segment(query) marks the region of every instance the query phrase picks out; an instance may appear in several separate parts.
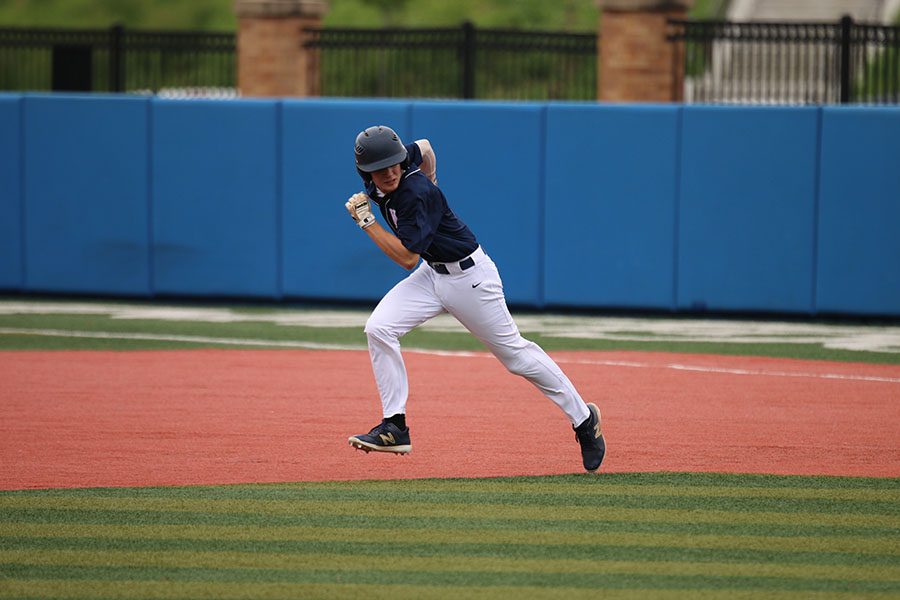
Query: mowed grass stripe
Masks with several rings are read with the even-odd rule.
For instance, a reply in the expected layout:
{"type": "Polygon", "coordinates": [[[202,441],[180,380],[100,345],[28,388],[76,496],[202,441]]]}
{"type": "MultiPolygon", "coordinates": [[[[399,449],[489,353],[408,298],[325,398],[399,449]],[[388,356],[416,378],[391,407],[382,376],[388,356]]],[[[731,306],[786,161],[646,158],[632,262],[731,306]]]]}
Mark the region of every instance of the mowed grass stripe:
{"type": "Polygon", "coordinates": [[[99,567],[219,568],[226,569],[246,568],[339,571],[361,570],[514,573],[593,573],[723,577],[765,577],[832,580],[867,580],[889,582],[900,585],[900,565],[880,566],[756,563],[665,561],[640,560],[542,559],[449,556],[435,557],[400,556],[387,561],[383,556],[309,553],[147,551],[32,550],[0,550],[0,562],[24,565],[99,567]]]}
{"type": "Polygon", "coordinates": [[[462,593],[469,586],[536,586],[590,588],[595,590],[639,588],[650,589],[746,589],[868,592],[900,591],[899,582],[804,579],[769,577],[733,577],[644,574],[622,574],[584,571],[576,576],[568,573],[419,571],[359,570],[336,571],[259,568],[199,568],[117,567],[113,566],[97,567],[22,565],[14,563],[0,563],[0,569],[9,579],[107,579],[133,584],[147,580],[231,582],[335,583],[348,581],[376,586],[399,581],[415,585],[460,586],[462,593]]]}
{"type": "Polygon", "coordinates": [[[362,544],[355,541],[281,540],[165,539],[62,537],[4,537],[1,546],[10,550],[174,551],[209,552],[311,553],[378,556],[387,560],[411,556],[430,557],[500,557],[547,560],[554,559],[569,559],[696,562],[701,563],[716,562],[840,565],[861,566],[896,566],[898,561],[895,555],[839,553],[828,550],[811,551],[769,550],[755,550],[743,548],[712,548],[604,545],[601,541],[594,545],[561,545],[474,543],[436,543],[406,542],[402,546],[367,543],[362,544]]]}
{"type": "MultiPolygon", "coordinates": [[[[333,600],[337,598],[363,598],[370,600],[443,600],[450,598],[462,600],[492,600],[514,598],[526,598],[530,600],[597,599],[597,590],[562,586],[552,588],[521,586],[468,587],[387,583],[374,587],[366,584],[344,583],[294,583],[184,582],[142,581],[124,587],[120,582],[100,580],[57,580],[19,579],[5,581],[0,590],[0,598],[74,600],[109,598],[125,600],[181,600],[188,598],[199,600],[245,600],[249,598],[264,600],[299,598],[306,600],[333,600]]],[[[694,589],[688,594],[681,590],[631,588],[603,590],[603,600],[682,600],[686,597],[696,600],[847,600],[846,592],[827,591],[732,590],[694,589]]],[[[895,592],[856,592],[852,598],[872,600],[896,599],[895,592]]]]}
{"type": "Polygon", "coordinates": [[[808,525],[880,527],[890,529],[900,528],[900,516],[877,514],[856,514],[849,505],[842,511],[831,514],[813,512],[729,511],[698,507],[690,510],[670,508],[622,508],[615,506],[577,506],[561,505],[552,511],[543,506],[512,504],[464,504],[435,501],[383,501],[379,502],[348,500],[307,500],[300,498],[292,500],[234,500],[177,498],[79,497],[53,496],[38,497],[16,496],[0,496],[0,510],[33,508],[153,511],[180,511],[200,513],[236,513],[286,515],[301,513],[336,516],[392,517],[401,514],[412,517],[450,518],[477,515],[481,517],[531,521],[553,520],[588,521],[690,522],[744,524],[762,523],[781,524],[803,523],[808,525]]]}
{"type": "Polygon", "coordinates": [[[531,494],[508,492],[486,485],[482,492],[451,492],[411,490],[399,482],[391,488],[380,490],[347,482],[341,489],[323,489],[312,486],[294,489],[275,489],[267,487],[259,490],[206,488],[195,490],[181,488],[153,493],[137,491],[130,495],[115,491],[91,493],[52,493],[36,494],[16,493],[0,494],[0,506],[21,506],[22,499],[35,499],[36,504],[46,499],[63,497],[88,499],[117,498],[135,500],[182,500],[187,506],[190,501],[206,501],[215,502],[236,501],[269,502],[276,508],[278,502],[317,501],[336,504],[352,502],[375,505],[417,502],[430,505],[492,505],[567,508],[587,507],[591,508],[676,509],[691,511],[723,510],[735,513],[741,512],[814,513],[840,515],[889,515],[900,519],[900,502],[887,495],[867,500],[852,500],[826,497],[793,499],[774,496],[759,497],[721,496],[685,496],[676,494],[671,496],[632,494],[579,494],[567,495],[563,493],[531,494]]]}
{"type": "MultiPolygon", "coordinates": [[[[406,493],[431,493],[438,494],[461,493],[471,495],[477,500],[486,495],[507,494],[538,500],[542,497],[603,496],[662,496],[668,498],[768,498],[782,500],[815,500],[900,503],[900,486],[896,489],[866,489],[765,487],[649,484],[645,485],[635,484],[586,485],[549,483],[545,484],[525,483],[506,483],[500,486],[486,486],[484,481],[448,482],[418,481],[414,480],[410,482],[367,482],[355,490],[370,493],[396,493],[398,486],[406,493]]],[[[315,490],[322,493],[345,490],[346,485],[336,489],[334,485],[320,484],[305,484],[301,486],[282,488],[288,491],[302,490],[308,492],[315,490]]]]}
{"type": "Polygon", "coordinates": [[[176,486],[129,488],[80,488],[20,490],[3,493],[24,494],[85,494],[157,495],[161,493],[192,495],[196,493],[231,493],[239,491],[255,494],[271,491],[316,488],[353,489],[395,489],[399,487],[425,488],[461,485],[496,491],[539,489],[555,490],[569,488],[586,490],[622,486],[671,486],[677,489],[703,487],[715,488],[774,489],[889,490],[900,491],[900,478],[889,478],[718,473],[712,472],[666,472],[603,473],[601,477],[583,474],[473,478],[331,481],[317,482],[292,482],[236,484],[205,486],[176,486]]]}
{"type": "MultiPolygon", "coordinates": [[[[248,597],[262,597],[258,582],[297,589],[330,589],[337,598],[348,594],[328,586],[350,582],[378,590],[402,580],[413,598],[429,597],[425,592],[441,589],[439,596],[471,597],[470,590],[485,590],[487,597],[532,596],[527,590],[544,588],[571,598],[574,591],[608,594],[612,590],[639,591],[638,598],[654,597],[647,591],[672,592],[675,597],[701,597],[704,592],[725,593],[731,599],[742,589],[769,598],[780,592],[800,599],[838,592],[856,598],[900,593],[900,505],[895,501],[900,480],[673,474],[626,474],[604,477],[558,476],[542,478],[344,482],[122,489],[36,490],[0,493],[0,572],[10,580],[82,582],[118,581],[123,587],[144,590],[151,580],[168,580],[175,590],[186,584],[248,586],[248,597]],[[505,587],[511,593],[493,595],[505,587]]],[[[15,597],[54,597],[46,594],[20,594],[15,597]]],[[[94,588],[83,598],[98,598],[94,588]]]]}
{"type": "Polygon", "coordinates": [[[784,501],[826,500],[830,501],[900,503],[900,479],[880,479],[881,486],[866,488],[837,487],[845,483],[836,481],[836,487],[801,487],[713,485],[690,485],[683,482],[671,484],[627,484],[608,482],[606,476],[601,484],[578,484],[556,481],[545,483],[518,483],[495,480],[439,481],[427,480],[381,481],[287,484],[236,485],[215,487],[197,486],[170,488],[117,489],[103,488],[64,490],[26,490],[0,493],[0,503],[5,496],[41,497],[58,495],[94,497],[161,496],[165,497],[238,499],[295,497],[299,494],[313,495],[317,498],[346,499],[349,493],[376,496],[417,495],[471,497],[473,502],[490,501],[494,498],[517,497],[529,502],[555,501],[559,498],[568,499],[630,496],[635,497],[773,499],[784,501]],[[885,487],[885,482],[896,482],[895,486],[885,487]]]}
{"type": "MultiPolygon", "coordinates": [[[[291,514],[248,513],[172,511],[155,511],[120,509],[107,510],[40,508],[6,508],[0,511],[0,522],[15,523],[73,523],[105,525],[220,525],[299,526],[332,527],[336,525],[334,516],[299,512],[291,514]]],[[[842,535],[886,537],[891,536],[900,538],[900,529],[877,526],[853,527],[802,523],[776,524],[765,522],[740,523],[665,522],[659,521],[618,521],[594,519],[589,523],[594,532],[623,531],[635,531],[690,534],[701,533],[741,535],[842,535]]],[[[408,528],[505,529],[517,529],[522,527],[521,520],[498,517],[482,517],[475,510],[469,516],[442,517],[341,515],[339,526],[343,527],[404,529],[408,528]]],[[[586,521],[545,519],[528,521],[529,530],[583,531],[586,521]]]]}
{"type": "MultiPolygon", "coordinates": [[[[676,534],[612,532],[599,535],[588,528],[583,532],[529,531],[524,525],[522,530],[471,529],[467,530],[403,529],[400,538],[405,543],[458,544],[505,544],[591,546],[597,545],[724,549],[748,549],[755,550],[900,555],[900,545],[895,538],[876,538],[869,536],[747,536],[698,534],[689,536],[676,534]]],[[[387,545],[398,539],[398,530],[377,528],[267,527],[247,526],[109,525],[5,523],[0,526],[0,537],[105,537],[146,539],[296,541],[337,541],[387,545]]]]}

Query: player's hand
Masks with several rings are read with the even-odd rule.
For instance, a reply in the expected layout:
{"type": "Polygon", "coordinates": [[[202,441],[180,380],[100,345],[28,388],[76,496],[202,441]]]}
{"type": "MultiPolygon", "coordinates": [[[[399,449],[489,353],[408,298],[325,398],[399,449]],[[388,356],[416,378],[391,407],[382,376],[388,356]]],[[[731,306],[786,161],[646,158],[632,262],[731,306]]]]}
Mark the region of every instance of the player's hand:
{"type": "Polygon", "coordinates": [[[371,209],[371,205],[369,197],[364,192],[358,192],[349,198],[345,205],[350,215],[359,226],[360,228],[365,229],[376,222],[371,209]]]}

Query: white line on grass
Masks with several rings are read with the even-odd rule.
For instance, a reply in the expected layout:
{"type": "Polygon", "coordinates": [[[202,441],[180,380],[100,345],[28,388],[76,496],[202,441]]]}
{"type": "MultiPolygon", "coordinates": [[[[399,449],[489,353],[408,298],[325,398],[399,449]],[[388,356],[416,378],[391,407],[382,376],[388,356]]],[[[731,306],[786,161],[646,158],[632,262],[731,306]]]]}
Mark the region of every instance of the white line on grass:
{"type": "Polygon", "coordinates": [[[661,368],[684,371],[752,376],[814,378],[840,380],[867,381],[895,383],[900,383],[900,378],[876,376],[845,374],[800,372],[758,370],[688,365],[674,363],[660,364],[655,364],[624,361],[610,361],[585,359],[567,360],[556,360],[571,364],[578,364],[643,368],[661,368]]]}
{"type": "MultiPolygon", "coordinates": [[[[649,342],[687,342],[773,344],[814,344],[829,349],[894,353],[900,353],[900,327],[884,325],[844,325],[803,322],[778,322],[695,319],[675,319],[553,315],[549,314],[517,314],[515,319],[521,331],[557,338],[573,338],[649,342]]],[[[246,311],[224,307],[174,306],[151,304],[115,304],[0,300],[0,315],[80,315],[103,316],[116,320],[193,321],[215,323],[235,323],[242,322],[269,323],[286,327],[296,326],[318,328],[362,328],[371,311],[351,310],[295,310],[289,309],[246,311]]],[[[449,315],[441,314],[420,326],[422,330],[440,332],[465,332],[464,327],[449,315]]]]}
{"type": "MultiPolygon", "coordinates": [[[[115,339],[177,342],[234,346],[269,347],[320,350],[344,350],[365,351],[366,347],[359,345],[347,345],[277,340],[266,340],[242,338],[222,338],[198,336],[139,333],[111,332],[16,328],[0,328],[0,334],[101,339],[115,339]]],[[[704,373],[712,373],[751,376],[785,377],[894,383],[900,383],[900,378],[846,374],[775,371],[688,365],[675,363],[657,364],[632,361],[623,361],[592,359],[555,359],[560,363],[635,368],[656,368],[704,373]]],[[[448,351],[408,348],[404,352],[453,357],[492,357],[488,352],[448,351]]]]}
{"type": "Polygon", "coordinates": [[[0,334],[17,335],[29,335],[55,337],[156,341],[206,344],[269,347],[279,347],[300,349],[343,350],[360,350],[365,348],[358,345],[325,344],[309,342],[271,340],[263,340],[243,338],[230,338],[161,334],[66,330],[15,328],[0,328],[0,334]]]}

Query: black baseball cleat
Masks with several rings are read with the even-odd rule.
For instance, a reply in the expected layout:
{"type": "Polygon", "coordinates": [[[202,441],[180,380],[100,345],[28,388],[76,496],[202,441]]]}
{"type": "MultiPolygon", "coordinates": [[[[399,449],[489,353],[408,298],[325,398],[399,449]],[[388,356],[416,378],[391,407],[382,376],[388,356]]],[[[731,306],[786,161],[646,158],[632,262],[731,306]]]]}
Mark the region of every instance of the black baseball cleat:
{"type": "Polygon", "coordinates": [[[594,403],[588,403],[590,413],[588,418],[574,429],[577,440],[580,444],[584,468],[589,472],[594,472],[600,467],[605,455],[606,445],[601,430],[601,420],[599,408],[594,403]]]}
{"type": "Polygon", "coordinates": [[[366,434],[351,436],[348,440],[350,445],[367,453],[371,451],[399,454],[407,454],[411,452],[410,436],[408,427],[402,430],[394,424],[386,420],[383,421],[366,434]]]}

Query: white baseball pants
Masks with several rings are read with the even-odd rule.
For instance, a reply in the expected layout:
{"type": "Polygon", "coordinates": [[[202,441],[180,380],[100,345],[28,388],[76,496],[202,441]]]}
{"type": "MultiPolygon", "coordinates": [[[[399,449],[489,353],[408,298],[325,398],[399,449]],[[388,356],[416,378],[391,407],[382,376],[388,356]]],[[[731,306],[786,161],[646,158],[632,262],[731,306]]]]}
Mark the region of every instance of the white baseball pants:
{"type": "Polygon", "coordinates": [[[405,414],[408,395],[408,379],[398,339],[417,326],[445,311],[453,316],[488,347],[509,371],[525,378],[561,408],[573,425],[578,425],[588,418],[589,410],[571,382],[554,361],[536,344],[522,337],[508,310],[499,273],[491,258],[479,247],[471,256],[476,265],[462,271],[457,263],[446,263],[449,274],[440,274],[423,261],[414,272],[391,289],[378,304],[365,326],[371,360],[385,418],[398,414],[405,414]]]}

